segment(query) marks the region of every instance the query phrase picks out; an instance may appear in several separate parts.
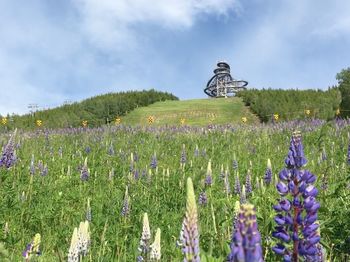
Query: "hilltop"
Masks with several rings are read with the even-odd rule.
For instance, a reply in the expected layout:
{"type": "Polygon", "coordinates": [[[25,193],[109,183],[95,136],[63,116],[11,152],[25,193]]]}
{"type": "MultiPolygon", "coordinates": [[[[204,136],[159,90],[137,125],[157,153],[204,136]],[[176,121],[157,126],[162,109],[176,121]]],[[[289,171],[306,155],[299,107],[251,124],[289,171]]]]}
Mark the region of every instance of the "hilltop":
{"type": "Polygon", "coordinates": [[[230,98],[208,99],[200,99],[177,101],[169,101],[157,102],[146,107],[141,107],[132,111],[121,120],[126,124],[136,125],[138,124],[145,125],[149,124],[148,119],[150,116],[154,117],[154,125],[179,125],[181,122],[187,125],[195,125],[202,126],[210,124],[232,124],[241,122],[242,117],[246,117],[248,123],[258,123],[259,119],[245,106],[241,98],[235,97],[230,98]]]}

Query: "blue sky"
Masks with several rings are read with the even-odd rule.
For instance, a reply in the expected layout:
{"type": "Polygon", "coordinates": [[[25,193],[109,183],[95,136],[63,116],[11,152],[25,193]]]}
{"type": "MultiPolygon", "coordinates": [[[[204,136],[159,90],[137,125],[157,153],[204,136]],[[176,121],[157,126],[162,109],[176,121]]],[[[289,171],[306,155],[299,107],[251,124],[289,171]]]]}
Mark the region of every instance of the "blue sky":
{"type": "Polygon", "coordinates": [[[22,114],[28,112],[27,104],[36,103],[42,108],[59,106],[66,100],[77,101],[99,94],[129,90],[156,89],[173,93],[181,99],[204,98],[203,88],[210,77],[217,61],[223,59],[230,63],[232,76],[250,81],[248,86],[258,88],[315,88],[324,89],[336,83],[335,75],[342,69],[350,66],[350,0],[279,0],[133,0],[0,0],[0,114],[13,113],[22,114]]]}

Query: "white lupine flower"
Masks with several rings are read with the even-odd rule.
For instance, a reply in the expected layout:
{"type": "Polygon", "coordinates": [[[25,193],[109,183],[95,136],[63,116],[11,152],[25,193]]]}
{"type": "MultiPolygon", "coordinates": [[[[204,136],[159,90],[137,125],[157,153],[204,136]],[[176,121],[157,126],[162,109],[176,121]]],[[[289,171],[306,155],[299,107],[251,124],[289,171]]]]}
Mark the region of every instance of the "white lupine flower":
{"type": "Polygon", "coordinates": [[[71,244],[69,249],[68,258],[68,262],[78,262],[79,260],[78,240],[78,229],[76,228],[74,228],[73,235],[72,234],[71,244]]]}
{"type": "Polygon", "coordinates": [[[161,258],[161,249],[160,240],[161,230],[158,228],[156,232],[155,239],[153,243],[150,247],[151,247],[150,258],[152,260],[160,260],[161,258]]]}
{"type": "Polygon", "coordinates": [[[143,220],[143,229],[140,242],[139,251],[142,252],[146,253],[148,249],[149,241],[151,237],[150,227],[149,225],[148,214],[146,213],[144,213],[143,220]]]}
{"type": "Polygon", "coordinates": [[[146,213],[144,213],[143,222],[143,226],[142,239],[145,240],[149,240],[151,238],[151,234],[149,225],[148,214],[146,213]]]}
{"type": "Polygon", "coordinates": [[[90,242],[89,221],[85,221],[80,223],[79,228],[74,228],[73,235],[71,241],[71,243],[68,255],[68,262],[79,262],[79,258],[82,254],[82,256],[86,256],[87,255],[90,242]]]}
{"type": "Polygon", "coordinates": [[[88,221],[87,221],[83,222],[81,222],[79,228],[78,235],[80,251],[83,256],[86,256],[88,252],[88,250],[90,243],[89,223],[88,221]]]}

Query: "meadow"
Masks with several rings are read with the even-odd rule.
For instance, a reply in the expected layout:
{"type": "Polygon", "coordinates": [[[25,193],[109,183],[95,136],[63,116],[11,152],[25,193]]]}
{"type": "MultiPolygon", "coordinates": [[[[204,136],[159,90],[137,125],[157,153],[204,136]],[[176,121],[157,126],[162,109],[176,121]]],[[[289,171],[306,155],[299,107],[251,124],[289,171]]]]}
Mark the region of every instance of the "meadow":
{"type": "MultiPolygon", "coordinates": [[[[326,122],[322,120],[310,120],[270,124],[244,125],[212,125],[204,127],[191,127],[186,125],[133,127],[123,125],[94,128],[46,129],[42,127],[30,132],[18,130],[12,139],[17,159],[10,168],[0,167],[0,243],[0,256],[2,261],[24,261],[22,254],[37,232],[41,235],[40,256],[33,255],[30,261],[67,261],[73,231],[82,221],[89,220],[90,241],[87,254],[80,261],[135,261],[140,254],[138,249],[143,228],[142,224],[144,213],[148,214],[152,243],[157,229],[160,228],[161,261],[182,261],[184,256],[179,245],[181,229],[186,210],[186,181],[189,176],[193,182],[198,214],[199,246],[201,261],[225,261],[229,253],[236,202],[243,197],[238,193],[237,176],[241,187],[251,181],[252,191],[246,195],[247,201],[255,206],[258,226],[264,261],[281,261],[281,257],[277,256],[271,249],[278,241],[271,235],[276,225],[274,218],[276,213],[273,207],[280,197],[276,187],[279,172],[285,167],[285,159],[288,153],[292,132],[297,130],[301,131],[305,157],[308,161],[305,167],[316,176],[317,200],[320,204],[318,215],[320,242],[328,261],[350,261],[350,229],[349,128],[349,122],[345,120],[326,122]],[[267,184],[264,179],[268,160],[271,159],[272,181],[267,184]],[[210,184],[207,176],[211,176],[210,184]]],[[[0,134],[0,143],[4,149],[13,131],[0,134]]]]}

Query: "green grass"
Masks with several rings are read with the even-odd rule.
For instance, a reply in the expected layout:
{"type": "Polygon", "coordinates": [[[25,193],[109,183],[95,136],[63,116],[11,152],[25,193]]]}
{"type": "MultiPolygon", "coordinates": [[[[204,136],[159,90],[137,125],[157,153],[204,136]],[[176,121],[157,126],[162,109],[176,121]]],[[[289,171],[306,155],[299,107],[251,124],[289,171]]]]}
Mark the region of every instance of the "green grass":
{"type": "Polygon", "coordinates": [[[257,117],[251,113],[248,107],[246,107],[240,98],[229,98],[225,99],[202,99],[179,101],[171,101],[157,102],[146,107],[141,107],[134,110],[121,119],[124,124],[139,125],[148,125],[148,117],[153,115],[155,120],[154,125],[180,125],[180,119],[185,119],[185,125],[197,125],[202,126],[210,124],[229,124],[241,122],[242,117],[246,117],[249,123],[256,123],[259,121],[257,117]]]}
{"type": "MultiPolygon", "coordinates": [[[[176,247],[185,213],[186,203],[186,179],[192,177],[198,211],[198,224],[201,261],[213,262],[224,261],[229,254],[235,203],[241,197],[233,191],[237,176],[241,185],[245,184],[247,172],[251,174],[253,192],[248,195],[248,202],[255,206],[265,262],[282,261],[270,249],[278,242],[271,236],[275,226],[273,206],[280,197],[275,186],[278,181],[278,174],[285,166],[284,160],[288,153],[290,136],[295,127],[303,131],[303,142],[307,164],[306,168],[318,177],[314,185],[320,190],[317,199],[321,205],[318,216],[322,244],[327,253],[327,258],[333,262],[349,261],[350,240],[350,196],[348,187],[350,182],[350,167],[347,163],[348,136],[350,126],[328,123],[322,127],[315,127],[315,122],[309,122],[301,126],[291,125],[252,126],[244,125],[235,129],[208,129],[186,128],[177,130],[152,128],[147,131],[132,128],[106,127],[97,129],[53,131],[45,133],[38,130],[34,133],[23,133],[19,129],[15,138],[17,161],[11,169],[0,168],[0,261],[23,261],[21,254],[36,233],[40,233],[42,238],[41,249],[43,255],[30,261],[46,262],[66,261],[73,231],[86,218],[88,198],[90,200],[92,219],[90,225],[91,242],[88,255],[81,262],[94,261],[136,261],[142,230],[142,219],[144,212],[148,213],[150,223],[152,244],[157,227],[161,229],[161,244],[162,262],[184,261],[181,249],[176,247]],[[272,161],[273,182],[268,185],[262,184],[268,158],[272,161]],[[82,181],[79,167],[83,165],[86,157],[90,175],[88,181],[82,181]],[[130,211],[124,218],[121,214],[127,185],[130,211]],[[212,162],[212,186],[205,186],[208,161],[212,162]],[[200,192],[207,192],[208,205],[198,205],[198,199],[200,192]],[[232,189],[229,193],[222,178],[222,173],[226,170],[227,181],[232,189]],[[42,176],[39,161],[48,166],[48,174],[42,176]],[[154,153],[157,158],[157,168],[151,168],[150,163],[154,153]],[[186,152],[186,164],[181,167],[180,162],[182,152],[186,152]],[[322,161],[319,154],[324,150],[327,156],[322,161]],[[35,173],[30,175],[32,156],[35,173]],[[232,166],[233,159],[238,162],[237,169],[232,166]],[[130,173],[130,167],[139,174],[130,173]],[[320,188],[327,184],[327,189],[320,188]]],[[[0,144],[7,144],[8,136],[0,133],[0,144]]],[[[292,200],[292,196],[288,194],[287,199],[292,200]]]]}

